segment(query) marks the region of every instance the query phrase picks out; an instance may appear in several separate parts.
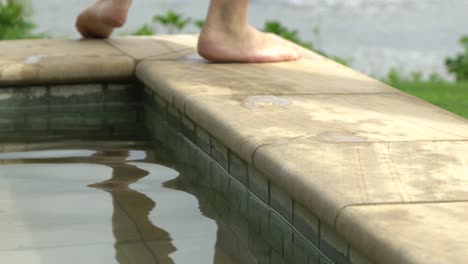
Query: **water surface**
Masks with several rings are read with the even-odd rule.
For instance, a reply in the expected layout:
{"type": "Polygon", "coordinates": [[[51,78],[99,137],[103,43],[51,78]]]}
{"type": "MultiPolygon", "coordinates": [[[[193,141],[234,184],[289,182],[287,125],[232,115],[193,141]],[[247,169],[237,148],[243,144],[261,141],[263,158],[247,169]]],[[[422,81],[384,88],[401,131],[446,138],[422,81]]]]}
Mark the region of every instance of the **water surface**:
{"type": "MultiPolygon", "coordinates": [[[[196,197],[188,193],[163,186],[180,176],[176,170],[154,163],[154,160],[127,161],[131,151],[123,150],[52,150],[5,153],[0,154],[0,158],[7,164],[0,165],[0,179],[2,194],[0,213],[2,236],[0,240],[0,263],[62,263],[66,258],[68,263],[171,263],[212,263],[215,253],[215,249],[217,226],[214,220],[203,216],[196,197]]],[[[133,159],[146,156],[135,154],[133,159]]]]}
{"type": "Polygon", "coordinates": [[[103,263],[118,263],[122,264],[137,263],[217,264],[252,263],[273,263],[270,246],[262,239],[259,233],[254,232],[242,215],[211,190],[192,182],[191,170],[180,166],[177,161],[171,159],[165,150],[157,147],[152,151],[145,147],[129,148],[128,142],[120,146],[115,144],[96,148],[97,144],[82,143],[80,148],[55,143],[53,148],[15,151],[0,154],[0,253],[0,263],[20,264],[103,263]]]}

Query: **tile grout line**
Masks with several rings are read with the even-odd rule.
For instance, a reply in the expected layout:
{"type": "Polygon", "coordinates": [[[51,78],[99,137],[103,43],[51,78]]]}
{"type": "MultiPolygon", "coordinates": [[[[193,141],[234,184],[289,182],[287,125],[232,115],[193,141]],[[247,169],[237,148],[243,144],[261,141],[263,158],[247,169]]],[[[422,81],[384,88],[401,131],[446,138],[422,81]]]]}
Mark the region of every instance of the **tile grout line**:
{"type": "Polygon", "coordinates": [[[107,44],[109,46],[122,53],[122,55],[128,56],[129,57],[133,59],[134,60],[136,60],[136,58],[132,56],[128,53],[116,45],[114,45],[114,44],[110,42],[110,39],[106,39],[102,41],[107,44]]]}

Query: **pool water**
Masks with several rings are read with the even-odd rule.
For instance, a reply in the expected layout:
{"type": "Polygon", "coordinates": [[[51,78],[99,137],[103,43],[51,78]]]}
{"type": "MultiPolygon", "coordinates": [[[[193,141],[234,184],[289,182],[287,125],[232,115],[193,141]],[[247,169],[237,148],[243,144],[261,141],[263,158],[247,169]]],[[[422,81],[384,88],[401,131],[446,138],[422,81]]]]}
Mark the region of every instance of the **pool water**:
{"type": "Polygon", "coordinates": [[[133,144],[129,142],[82,142],[78,145],[65,141],[61,143],[56,142],[49,147],[45,144],[35,148],[29,143],[30,149],[0,153],[0,263],[74,263],[274,263],[270,247],[241,214],[226,202],[222,203],[215,192],[193,181],[194,177],[192,170],[172,159],[170,151],[161,147],[143,143],[133,144]]]}
{"type": "Polygon", "coordinates": [[[145,263],[188,263],[193,260],[197,263],[208,263],[214,258],[217,227],[215,221],[203,216],[195,196],[164,185],[170,185],[179,174],[176,170],[157,164],[157,160],[148,157],[148,151],[125,149],[69,150],[64,146],[63,151],[52,150],[10,153],[2,153],[0,157],[4,163],[0,168],[0,178],[3,186],[8,186],[3,201],[8,201],[1,207],[15,208],[2,213],[1,217],[8,239],[2,239],[4,252],[0,255],[0,263],[63,263],[64,258],[73,263],[145,263]]]}

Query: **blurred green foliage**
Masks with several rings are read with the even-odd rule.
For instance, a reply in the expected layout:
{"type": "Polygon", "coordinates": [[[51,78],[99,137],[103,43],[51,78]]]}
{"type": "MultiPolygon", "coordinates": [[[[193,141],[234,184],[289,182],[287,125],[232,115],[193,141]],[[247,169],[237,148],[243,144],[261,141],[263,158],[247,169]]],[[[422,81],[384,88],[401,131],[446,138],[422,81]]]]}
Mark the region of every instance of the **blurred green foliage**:
{"type": "Polygon", "coordinates": [[[394,68],[392,68],[387,75],[387,77],[383,78],[383,81],[389,83],[398,83],[403,82],[410,83],[429,82],[436,83],[449,82],[446,80],[440,75],[436,73],[432,73],[426,78],[424,78],[423,74],[420,72],[411,72],[409,76],[404,76],[398,69],[394,68]]]}
{"type": "Polygon", "coordinates": [[[458,82],[456,83],[445,80],[439,75],[435,73],[431,74],[428,78],[423,78],[423,74],[419,72],[412,72],[408,78],[402,75],[397,69],[393,68],[383,80],[383,81],[400,90],[413,95],[468,119],[468,82],[458,82]]]}
{"type": "Polygon", "coordinates": [[[133,31],[132,35],[139,36],[150,36],[155,34],[156,33],[154,29],[149,25],[148,24],[144,24],[134,32],[133,31]]]}
{"type": "Polygon", "coordinates": [[[15,0],[5,0],[0,2],[0,39],[3,40],[19,39],[36,38],[44,38],[48,36],[44,34],[38,34],[32,33],[36,27],[32,22],[27,19],[27,14],[24,5],[21,1],[15,0]]]}
{"type": "Polygon", "coordinates": [[[447,110],[468,119],[468,82],[459,82],[455,83],[446,81],[437,81],[426,80],[418,82],[410,81],[389,82],[390,85],[415,96],[447,110]]]}
{"type": "Polygon", "coordinates": [[[191,18],[185,17],[184,18],[183,14],[177,13],[171,10],[169,10],[166,14],[162,15],[155,15],[153,18],[153,22],[159,23],[160,24],[167,29],[167,30],[169,34],[173,34],[179,32],[185,28],[191,21],[191,18]]]}
{"type": "Polygon", "coordinates": [[[201,19],[200,20],[196,20],[195,19],[194,24],[197,28],[201,30],[203,27],[205,23],[205,21],[201,19]]]}
{"type": "Polygon", "coordinates": [[[451,73],[455,75],[457,81],[459,82],[464,81],[468,81],[468,36],[465,36],[460,39],[460,44],[463,46],[464,50],[463,52],[456,55],[455,57],[451,58],[447,58],[445,62],[447,67],[447,70],[451,73]]]}

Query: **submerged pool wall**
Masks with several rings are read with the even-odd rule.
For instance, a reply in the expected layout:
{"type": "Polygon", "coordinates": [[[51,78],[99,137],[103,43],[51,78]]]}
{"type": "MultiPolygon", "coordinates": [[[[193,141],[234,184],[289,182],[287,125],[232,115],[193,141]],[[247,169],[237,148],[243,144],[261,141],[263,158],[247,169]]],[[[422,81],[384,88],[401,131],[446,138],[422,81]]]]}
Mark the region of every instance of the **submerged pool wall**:
{"type": "Polygon", "coordinates": [[[93,84],[75,84],[47,85],[12,87],[0,87],[0,131],[2,135],[1,142],[12,142],[17,141],[22,142],[26,139],[31,142],[36,141],[63,139],[107,139],[111,138],[118,139],[130,138],[137,139],[143,137],[141,94],[136,83],[95,83],[93,84]]]}

